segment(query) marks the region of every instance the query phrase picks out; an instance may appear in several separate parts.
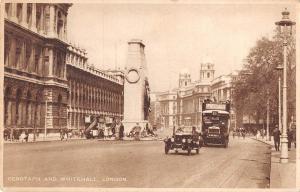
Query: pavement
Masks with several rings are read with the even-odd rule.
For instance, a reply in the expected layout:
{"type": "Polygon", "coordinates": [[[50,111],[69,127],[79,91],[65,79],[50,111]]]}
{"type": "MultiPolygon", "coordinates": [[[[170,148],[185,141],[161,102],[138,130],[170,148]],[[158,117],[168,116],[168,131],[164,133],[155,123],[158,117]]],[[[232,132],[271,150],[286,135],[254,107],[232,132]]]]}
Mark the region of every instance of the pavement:
{"type": "Polygon", "coordinates": [[[259,141],[268,145],[271,147],[271,161],[270,182],[270,188],[296,188],[296,148],[295,150],[293,143],[291,149],[288,153],[289,157],[289,162],[285,164],[281,164],[280,161],[280,151],[275,150],[273,138],[271,138],[271,141],[267,141],[266,139],[251,137],[253,139],[259,141]]]}
{"type": "Polygon", "coordinates": [[[166,188],[269,188],[270,166],[270,148],[264,144],[247,138],[245,139],[231,139],[228,148],[218,146],[202,147],[199,154],[192,150],[192,156],[188,156],[186,151],[179,150],[177,154],[172,150],[168,155],[164,154],[164,143],[161,141],[148,141],[144,142],[136,141],[118,141],[100,142],[97,140],[75,140],[68,142],[51,142],[25,143],[17,146],[9,144],[4,144],[4,160],[3,181],[5,187],[105,187],[116,188],[121,187],[166,188]]]}
{"type": "MultiPolygon", "coordinates": [[[[60,135],[56,134],[55,135],[51,135],[44,137],[41,135],[34,140],[32,135],[29,136],[28,143],[37,142],[44,142],[57,141],[61,141],[60,135]]],[[[140,138],[140,141],[150,141],[163,140],[164,137],[165,139],[165,133],[159,130],[157,133],[158,135],[157,137],[153,137],[149,136],[150,137],[144,137],[140,138]]],[[[9,143],[13,144],[13,143],[17,144],[22,143],[27,143],[23,140],[21,139],[19,140],[13,140],[15,141],[8,140],[3,142],[5,143],[9,143]]],[[[83,137],[73,136],[71,138],[65,139],[62,141],[73,140],[84,140],[87,138],[83,137]]],[[[113,137],[111,138],[102,139],[98,139],[96,140],[103,141],[111,141],[116,139],[113,137]]],[[[135,138],[125,137],[122,139],[128,141],[133,141],[134,139],[135,138]]]]}

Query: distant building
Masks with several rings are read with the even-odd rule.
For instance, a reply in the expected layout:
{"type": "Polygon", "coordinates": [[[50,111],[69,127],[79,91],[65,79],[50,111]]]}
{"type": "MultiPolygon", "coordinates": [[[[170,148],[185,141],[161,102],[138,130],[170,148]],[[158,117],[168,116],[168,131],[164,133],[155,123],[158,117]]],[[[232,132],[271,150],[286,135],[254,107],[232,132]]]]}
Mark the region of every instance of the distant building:
{"type": "Polygon", "coordinates": [[[174,126],[177,126],[177,92],[175,91],[166,91],[168,92],[164,92],[157,94],[157,101],[159,102],[160,116],[160,125],[165,128],[170,128],[174,126]]]}
{"type": "MultiPolygon", "coordinates": [[[[235,80],[238,74],[238,70],[227,75],[222,75],[212,80],[211,85],[212,100],[213,100],[216,102],[223,102],[228,100],[232,102],[234,88],[233,87],[233,83],[235,80]]],[[[231,128],[235,128],[236,126],[236,115],[234,107],[231,107],[230,122],[231,128]]],[[[232,105],[230,106],[233,106],[233,102],[232,105]]]]}
{"type": "Polygon", "coordinates": [[[211,93],[210,88],[210,83],[214,76],[214,65],[211,63],[203,63],[202,62],[198,80],[193,82],[190,73],[186,69],[181,71],[179,75],[178,84],[178,88],[168,91],[156,94],[159,103],[161,114],[161,125],[166,128],[171,128],[174,126],[180,126],[184,125],[191,126],[201,126],[201,121],[202,103],[204,99],[210,98],[211,93]]]}
{"type": "MultiPolygon", "coordinates": [[[[209,63],[202,63],[201,66],[199,80],[192,82],[190,78],[190,74],[188,73],[178,75],[181,77],[187,77],[186,82],[190,82],[180,86],[177,90],[177,104],[178,108],[177,115],[177,124],[181,126],[181,125],[190,126],[194,126],[198,127],[201,126],[202,103],[205,98],[210,98],[210,82],[212,78],[213,80],[214,75],[214,71],[213,64],[209,63]]],[[[180,78],[179,81],[183,81],[180,78]]]]}
{"type": "Polygon", "coordinates": [[[149,115],[149,122],[152,126],[157,128],[161,128],[161,114],[160,103],[157,98],[156,94],[159,94],[157,93],[151,93],[150,96],[151,99],[150,108],[151,109],[149,115]]]}

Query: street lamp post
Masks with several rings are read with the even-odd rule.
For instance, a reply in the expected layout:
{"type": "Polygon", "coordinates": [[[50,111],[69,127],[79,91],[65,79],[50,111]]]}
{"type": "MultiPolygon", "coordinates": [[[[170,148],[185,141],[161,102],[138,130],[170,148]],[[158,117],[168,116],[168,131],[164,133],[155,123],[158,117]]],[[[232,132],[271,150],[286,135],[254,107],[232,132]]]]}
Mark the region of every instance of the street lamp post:
{"type": "Polygon", "coordinates": [[[280,73],[279,72],[278,85],[278,127],[281,133],[282,131],[282,121],[281,106],[282,105],[281,102],[281,78],[283,67],[282,65],[278,65],[280,66],[276,67],[276,71],[277,69],[280,73]]]}
{"type": "Polygon", "coordinates": [[[270,135],[269,131],[270,133],[269,129],[270,131],[269,127],[269,125],[270,119],[269,121],[270,117],[269,119],[270,114],[269,116],[270,112],[270,102],[269,91],[269,87],[267,90],[267,123],[266,127],[267,125],[266,132],[266,141],[270,141],[270,135]]]}
{"type": "Polygon", "coordinates": [[[282,20],[275,23],[277,25],[281,28],[283,29],[283,58],[283,85],[282,89],[283,93],[283,117],[282,121],[283,125],[283,130],[281,144],[281,155],[280,157],[281,163],[288,163],[288,149],[287,130],[287,35],[288,29],[289,27],[292,33],[292,26],[296,24],[295,23],[289,19],[289,13],[286,8],[282,13],[282,20]]]}

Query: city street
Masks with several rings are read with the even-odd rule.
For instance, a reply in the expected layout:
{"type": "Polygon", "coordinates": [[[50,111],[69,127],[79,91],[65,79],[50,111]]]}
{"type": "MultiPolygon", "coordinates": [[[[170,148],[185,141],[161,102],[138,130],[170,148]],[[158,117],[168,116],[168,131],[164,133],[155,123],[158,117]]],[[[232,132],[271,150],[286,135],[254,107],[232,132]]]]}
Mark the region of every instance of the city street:
{"type": "Polygon", "coordinates": [[[86,140],[59,141],[19,144],[4,144],[4,186],[22,186],[27,187],[31,186],[62,187],[72,186],[77,187],[184,187],[199,187],[203,188],[208,187],[239,188],[263,188],[268,187],[269,183],[270,165],[270,150],[269,146],[260,142],[247,138],[245,140],[236,138],[230,141],[229,148],[217,147],[203,147],[197,156],[194,152],[191,156],[187,156],[185,152],[180,152],[177,155],[173,153],[166,155],[164,153],[164,143],[161,141],[108,141],[86,140]]]}

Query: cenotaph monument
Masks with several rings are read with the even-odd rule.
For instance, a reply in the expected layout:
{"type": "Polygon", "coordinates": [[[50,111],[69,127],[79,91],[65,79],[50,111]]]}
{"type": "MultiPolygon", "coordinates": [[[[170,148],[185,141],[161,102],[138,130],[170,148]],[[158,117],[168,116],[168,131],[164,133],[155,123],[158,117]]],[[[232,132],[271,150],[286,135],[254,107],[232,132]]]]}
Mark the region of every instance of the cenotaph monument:
{"type": "Polygon", "coordinates": [[[137,39],[133,39],[128,42],[128,51],[127,62],[125,67],[124,98],[124,118],[123,120],[124,130],[126,134],[130,132],[132,128],[136,126],[137,122],[143,129],[148,122],[149,110],[150,106],[149,85],[147,78],[147,69],[144,50],[145,46],[141,40],[137,39]]]}

